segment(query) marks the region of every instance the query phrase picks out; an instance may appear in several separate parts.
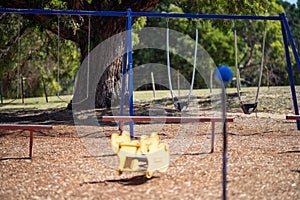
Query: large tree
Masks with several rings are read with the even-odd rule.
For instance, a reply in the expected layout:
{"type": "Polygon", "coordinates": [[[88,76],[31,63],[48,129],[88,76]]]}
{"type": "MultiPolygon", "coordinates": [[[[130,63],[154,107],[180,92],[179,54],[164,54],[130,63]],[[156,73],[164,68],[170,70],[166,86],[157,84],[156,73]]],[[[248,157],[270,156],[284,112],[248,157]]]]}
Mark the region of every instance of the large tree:
{"type": "MultiPolygon", "coordinates": [[[[159,12],[194,13],[260,15],[273,15],[283,11],[275,2],[275,0],[263,1],[250,0],[246,1],[236,0],[231,1],[219,0],[214,1],[204,0],[154,0],[148,1],[144,0],[138,1],[122,0],[116,1],[68,0],[37,0],[33,1],[27,0],[23,0],[19,1],[15,0],[9,1],[0,0],[0,6],[4,7],[17,8],[61,9],[66,10],[94,10],[125,11],[130,7],[134,11],[151,11],[158,5],[155,11],[159,12]]],[[[233,45],[233,37],[231,29],[233,26],[233,21],[225,20],[205,20],[204,29],[199,32],[200,44],[204,46],[210,54],[216,56],[214,59],[217,63],[225,63],[234,66],[233,45]]],[[[241,61],[243,65],[244,74],[248,74],[249,79],[255,82],[252,71],[252,68],[259,69],[261,38],[263,27],[261,23],[251,27],[238,21],[237,25],[238,35],[243,44],[239,44],[240,50],[241,61]],[[251,73],[247,73],[248,69],[251,73]]],[[[265,62],[270,72],[274,74],[274,78],[269,78],[276,84],[282,84],[282,80],[281,76],[286,75],[284,66],[283,51],[282,47],[279,23],[268,23],[267,49],[265,62]]],[[[87,55],[88,49],[88,42],[87,38],[89,26],[88,24],[89,20],[89,16],[70,16],[60,15],[60,37],[76,43],[81,51],[81,63],[87,55]]],[[[99,82],[95,100],[97,107],[110,107],[112,94],[118,94],[118,84],[120,84],[122,59],[116,58],[112,64],[106,71],[99,82]]],[[[95,47],[104,40],[120,32],[125,30],[126,18],[119,17],[107,17],[91,16],[91,49],[95,47]]],[[[54,15],[22,15],[42,27],[56,34],[58,29],[57,24],[58,17],[54,15]]],[[[160,59],[164,65],[166,59],[164,54],[148,49],[144,51],[134,51],[135,57],[134,63],[136,66],[146,63],[153,62],[154,58],[160,59]]],[[[195,20],[187,19],[175,19],[170,21],[171,28],[195,38],[195,20]]],[[[147,25],[155,27],[165,27],[165,20],[158,18],[147,19],[147,25]]],[[[182,60],[171,60],[178,66],[183,66],[187,63],[182,60]]],[[[188,77],[191,70],[182,67],[181,72],[188,77]]],[[[195,87],[200,87],[204,84],[195,82],[195,87]]],[[[81,91],[87,88],[82,86],[81,91]]],[[[107,48],[115,50],[115,46],[112,48],[107,48]]],[[[86,67],[82,64],[82,68],[86,67]]]]}
{"type": "MultiPolygon", "coordinates": [[[[155,8],[159,0],[129,0],[109,1],[87,0],[34,0],[36,1],[28,0],[0,0],[0,6],[7,8],[32,9],[53,9],[76,10],[99,11],[126,11],[129,7],[134,11],[150,11],[155,8]]],[[[81,53],[81,60],[82,62],[87,55],[88,51],[88,46],[87,37],[89,29],[89,21],[88,16],[83,16],[70,15],[66,16],[60,16],[60,37],[69,40],[74,41],[80,49],[81,53]]],[[[126,26],[126,18],[119,17],[98,17],[92,16],[90,19],[91,34],[90,43],[92,49],[106,39],[116,34],[125,30],[126,26]]],[[[109,107],[111,102],[111,98],[117,83],[121,76],[121,70],[122,62],[120,58],[114,61],[99,81],[96,96],[95,103],[96,107],[109,107]]],[[[57,22],[57,16],[53,15],[33,14],[31,15],[22,15],[26,18],[46,29],[56,34],[58,33],[57,22]]],[[[133,21],[138,20],[134,18],[133,21]]]]}

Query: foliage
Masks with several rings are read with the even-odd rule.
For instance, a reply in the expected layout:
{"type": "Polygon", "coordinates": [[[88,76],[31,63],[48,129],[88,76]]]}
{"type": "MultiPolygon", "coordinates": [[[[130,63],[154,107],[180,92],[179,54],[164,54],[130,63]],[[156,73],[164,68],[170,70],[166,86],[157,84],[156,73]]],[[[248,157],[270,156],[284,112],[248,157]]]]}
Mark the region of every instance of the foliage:
{"type": "MultiPolygon", "coordinates": [[[[285,85],[289,84],[286,67],[282,36],[281,33],[281,26],[279,21],[269,21],[264,24],[264,21],[242,20],[215,20],[201,19],[199,22],[199,43],[209,54],[218,66],[224,64],[231,66],[235,71],[234,48],[234,36],[233,31],[235,28],[237,32],[238,48],[238,63],[242,77],[248,85],[256,86],[258,82],[262,55],[262,46],[263,34],[266,29],[266,43],[264,59],[264,69],[262,85],[285,85]]],[[[239,1],[241,0],[228,1],[218,0],[214,1],[206,0],[196,0],[198,1],[184,0],[179,1],[173,0],[165,0],[160,2],[155,12],[182,13],[219,14],[246,15],[277,15],[285,10],[274,0],[266,1],[247,0],[239,1]]],[[[134,54],[138,59],[135,65],[140,65],[144,63],[149,63],[154,61],[162,64],[166,64],[166,56],[165,52],[150,50],[144,51],[140,50],[134,54]]],[[[169,19],[169,26],[170,28],[195,38],[195,31],[196,21],[187,19],[169,19]]],[[[192,67],[184,61],[172,54],[171,59],[172,67],[179,69],[182,74],[189,80],[190,78],[192,67]]],[[[158,27],[166,27],[166,19],[150,18],[147,21],[147,26],[158,27]]],[[[208,86],[203,85],[203,80],[198,77],[194,86],[197,88],[203,88],[208,86]]],[[[297,26],[294,24],[289,24],[293,27],[297,26]]],[[[296,35],[295,31],[292,35],[296,35]]],[[[235,86],[233,82],[231,86],[235,86]]]]}
{"type": "MultiPolygon", "coordinates": [[[[1,48],[1,61],[5,67],[1,69],[0,76],[4,79],[1,85],[9,85],[9,87],[1,87],[6,91],[3,91],[5,97],[13,97],[18,84],[16,77],[19,65],[16,64],[16,52],[21,52],[21,71],[23,76],[27,76],[30,70],[28,69],[29,61],[33,69],[30,73],[30,79],[27,78],[28,85],[30,93],[26,94],[28,96],[37,96],[43,94],[41,81],[38,81],[42,76],[49,94],[57,93],[59,89],[63,93],[69,93],[72,91],[74,76],[76,71],[79,67],[79,63],[82,62],[88,53],[88,49],[92,49],[98,45],[102,41],[115,34],[125,30],[126,18],[121,17],[119,18],[92,16],[64,15],[59,15],[60,23],[60,71],[58,71],[57,41],[58,25],[58,17],[55,15],[45,15],[39,14],[23,15],[21,17],[25,34],[21,33],[20,37],[10,34],[10,32],[17,33],[16,19],[11,18],[4,19],[5,15],[12,17],[12,14],[1,14],[1,23],[0,28],[3,32],[5,36],[1,48]],[[18,51],[18,38],[22,39],[21,51],[18,51]],[[89,29],[91,33],[90,43],[88,43],[88,35],[89,29]],[[28,59],[28,51],[35,59],[28,59]],[[8,22],[11,24],[7,29],[6,25],[8,22]],[[60,77],[61,83],[56,82],[60,77]],[[25,25],[25,21],[31,22],[25,25]],[[89,24],[90,20],[91,26],[89,24]]],[[[113,1],[107,1],[85,0],[80,1],[66,0],[14,0],[8,1],[4,0],[0,0],[0,6],[9,8],[34,9],[74,10],[91,10],[95,11],[102,10],[112,10],[125,11],[129,6],[137,11],[149,11],[154,8],[159,0],[123,1],[125,0],[113,1]]],[[[146,19],[138,19],[137,26],[142,26],[146,19]]],[[[134,17],[133,22],[137,21],[134,17]]]]}
{"type": "MultiPolygon", "coordinates": [[[[297,1],[297,5],[293,4],[280,0],[278,2],[278,3],[283,6],[288,22],[294,41],[295,45],[298,50],[298,56],[300,56],[300,34],[299,36],[300,28],[300,10],[299,5],[300,7],[300,1],[297,1]]],[[[300,75],[299,73],[295,73],[294,76],[296,77],[294,77],[296,84],[300,84],[300,75]]],[[[292,55],[292,59],[294,72],[299,72],[299,71],[293,56],[292,55]]]]}
{"type": "MultiPolygon", "coordinates": [[[[18,86],[17,74],[19,65],[21,75],[26,78],[25,83],[26,96],[40,96],[44,94],[42,81],[44,79],[48,94],[63,93],[71,93],[76,71],[87,54],[88,16],[60,16],[60,41],[57,40],[58,24],[58,19],[55,15],[37,16],[6,14],[2,13],[0,17],[1,22],[0,27],[2,38],[0,42],[1,47],[0,58],[0,71],[1,83],[5,97],[15,97],[18,86]],[[58,72],[58,41],[60,54],[59,59],[60,68],[58,72]],[[17,45],[20,38],[21,46],[17,45]],[[60,78],[60,84],[56,81],[60,78]]],[[[242,76],[250,85],[257,85],[261,57],[262,37],[265,28],[264,21],[250,21],[210,20],[206,19],[198,21],[199,33],[199,43],[211,56],[217,65],[227,64],[234,69],[234,52],[233,29],[236,28],[238,36],[238,59],[242,76]]],[[[297,48],[300,48],[300,23],[299,0],[297,6],[281,1],[271,0],[267,1],[259,0],[234,0],[230,1],[218,0],[161,0],[154,12],[181,13],[225,14],[242,15],[277,15],[285,10],[297,48]]],[[[268,22],[266,25],[267,35],[264,72],[263,79],[263,85],[288,85],[280,22],[268,22]]],[[[151,1],[104,1],[78,1],[56,0],[18,1],[14,0],[10,1],[0,0],[0,6],[18,6],[22,8],[91,10],[125,10],[129,5],[138,8],[137,4],[151,1]]],[[[91,48],[97,46],[100,42],[114,34],[124,30],[126,22],[124,19],[112,19],[97,17],[91,17],[91,48]],[[103,29],[102,24],[109,28],[103,29]]],[[[159,50],[150,49],[134,51],[134,66],[152,62],[166,64],[166,53],[159,50]]],[[[168,19],[170,28],[195,38],[195,32],[196,20],[188,19],[168,19]]],[[[190,81],[192,66],[185,60],[171,54],[171,63],[190,81]]],[[[135,20],[134,28],[141,28],[145,26],[160,27],[166,27],[166,20],[159,18],[139,18],[135,20]]],[[[202,79],[198,76],[195,83],[195,88],[206,88],[202,79]]],[[[134,43],[139,43],[138,37],[133,36],[134,43]]],[[[153,8],[149,6],[142,11],[148,11],[153,8]]],[[[190,47],[194,44],[183,44],[190,47]]],[[[192,54],[190,60],[194,60],[192,54]]]]}
{"type": "Polygon", "coordinates": [[[20,77],[24,77],[24,89],[27,97],[34,96],[42,96],[44,93],[42,79],[43,78],[45,82],[48,95],[53,95],[60,91],[63,93],[71,93],[74,81],[75,71],[78,70],[80,54],[76,46],[73,42],[60,38],[59,42],[57,35],[35,24],[19,15],[11,14],[3,14],[1,21],[0,28],[3,34],[3,40],[1,40],[2,51],[0,63],[2,67],[0,70],[0,74],[2,78],[2,84],[9,87],[2,87],[3,96],[7,98],[12,98],[16,97],[17,90],[21,91],[18,79],[18,70],[20,73],[20,77]],[[58,41],[59,43],[60,70],[58,73],[58,41]],[[59,85],[56,78],[60,78],[60,83],[59,85]]]}

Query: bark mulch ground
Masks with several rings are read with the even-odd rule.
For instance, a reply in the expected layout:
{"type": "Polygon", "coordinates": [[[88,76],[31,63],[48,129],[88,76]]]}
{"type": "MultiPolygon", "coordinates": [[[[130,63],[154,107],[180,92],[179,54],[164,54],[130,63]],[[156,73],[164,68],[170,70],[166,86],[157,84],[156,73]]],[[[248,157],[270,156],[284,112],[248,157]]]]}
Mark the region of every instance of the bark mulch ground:
{"type": "MultiPolygon", "coordinates": [[[[29,134],[24,131],[0,131],[0,199],[218,199],[222,198],[222,138],[219,132],[214,154],[203,153],[203,140],[208,137],[209,128],[207,124],[195,125],[187,125],[186,129],[192,133],[192,142],[187,149],[178,156],[174,152],[170,152],[173,159],[169,168],[166,173],[156,172],[151,179],[147,179],[143,172],[125,173],[118,177],[116,171],[117,165],[110,166],[105,162],[107,158],[90,154],[83,141],[79,137],[72,120],[72,112],[62,109],[53,109],[36,111],[3,112],[0,117],[1,123],[25,123],[54,124],[53,130],[49,131],[36,132],[34,137],[33,158],[28,160],[28,150],[29,134]]],[[[227,184],[228,198],[233,199],[300,199],[300,133],[297,129],[295,122],[285,120],[285,112],[290,112],[286,109],[281,112],[272,113],[265,110],[258,113],[258,117],[245,115],[230,108],[229,115],[235,118],[233,123],[228,123],[228,165],[227,184]]],[[[159,133],[161,140],[167,142],[174,137],[180,128],[181,124],[165,124],[160,127],[159,133]]],[[[113,124],[102,124],[101,129],[105,136],[97,139],[108,140],[111,133],[117,131],[117,127],[113,124]]],[[[140,124],[140,130],[159,126],[140,124]]],[[[114,155],[107,155],[107,157],[117,157],[114,155]]],[[[103,148],[99,145],[99,151],[103,148]]]]}

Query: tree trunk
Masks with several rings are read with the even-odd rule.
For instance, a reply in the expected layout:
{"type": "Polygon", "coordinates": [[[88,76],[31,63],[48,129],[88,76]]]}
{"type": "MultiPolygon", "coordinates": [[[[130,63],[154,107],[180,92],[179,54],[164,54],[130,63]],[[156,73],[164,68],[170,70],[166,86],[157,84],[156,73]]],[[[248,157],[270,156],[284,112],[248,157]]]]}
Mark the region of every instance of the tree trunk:
{"type": "Polygon", "coordinates": [[[95,107],[100,108],[110,108],[113,101],[117,101],[120,98],[121,94],[121,88],[122,68],[122,60],[121,58],[117,58],[115,62],[113,62],[111,66],[109,66],[100,79],[100,81],[98,82],[95,99],[95,107]],[[115,99],[112,98],[115,97],[115,99]]]}
{"type": "MultiPolygon", "coordinates": [[[[27,9],[44,9],[45,7],[53,9],[85,10],[94,11],[125,11],[130,7],[132,11],[143,12],[147,12],[153,10],[160,0],[142,0],[102,1],[94,0],[90,1],[82,0],[65,0],[66,4],[63,5],[66,7],[53,7],[52,1],[36,1],[32,2],[31,0],[0,0],[1,7],[27,9]]],[[[88,43],[87,39],[89,28],[89,16],[63,15],[60,18],[60,37],[66,39],[76,42],[81,50],[82,62],[88,54],[88,43]],[[70,24],[76,24],[77,27],[70,26],[70,24]],[[73,22],[71,23],[62,23],[64,22],[73,22]]],[[[122,83],[120,83],[122,64],[121,58],[114,58],[114,60],[99,80],[95,98],[95,106],[103,108],[110,107],[113,93],[118,95],[117,87],[122,83]]],[[[109,17],[91,16],[90,20],[91,24],[90,29],[91,33],[90,42],[91,49],[95,48],[100,43],[120,32],[125,31],[126,25],[126,17],[109,17]]],[[[54,15],[30,14],[32,15],[23,15],[23,16],[56,34],[58,33],[57,22],[57,17],[54,15]]],[[[80,85],[75,87],[80,90],[78,93],[88,90],[87,88],[84,88],[80,85]]],[[[117,47],[114,46],[110,46],[106,49],[111,50],[117,47]]],[[[81,70],[78,72],[87,72],[87,70],[81,70]]],[[[133,23],[137,20],[133,18],[133,23]]],[[[96,66],[100,68],[105,66],[96,66]]],[[[96,64],[101,65],[101,62],[96,64]]]]}

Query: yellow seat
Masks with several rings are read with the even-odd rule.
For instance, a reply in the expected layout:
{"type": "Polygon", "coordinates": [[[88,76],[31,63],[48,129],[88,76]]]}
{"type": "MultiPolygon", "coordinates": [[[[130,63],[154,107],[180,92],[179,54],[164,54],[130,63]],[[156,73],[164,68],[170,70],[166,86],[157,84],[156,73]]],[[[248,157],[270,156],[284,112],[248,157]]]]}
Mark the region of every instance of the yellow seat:
{"type": "Polygon", "coordinates": [[[156,133],[151,134],[150,137],[146,135],[142,135],[139,141],[130,139],[130,135],[127,131],[123,131],[121,135],[117,133],[112,134],[111,139],[111,147],[114,152],[117,153],[119,160],[119,166],[118,171],[120,175],[124,171],[136,171],[144,168],[146,172],[146,177],[149,178],[151,177],[154,171],[165,172],[169,165],[170,156],[168,147],[166,143],[161,143],[158,134],[156,133]],[[147,168],[144,167],[147,166],[147,168]]]}

